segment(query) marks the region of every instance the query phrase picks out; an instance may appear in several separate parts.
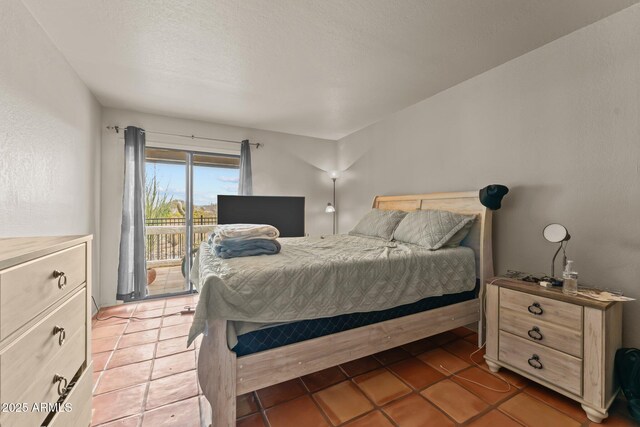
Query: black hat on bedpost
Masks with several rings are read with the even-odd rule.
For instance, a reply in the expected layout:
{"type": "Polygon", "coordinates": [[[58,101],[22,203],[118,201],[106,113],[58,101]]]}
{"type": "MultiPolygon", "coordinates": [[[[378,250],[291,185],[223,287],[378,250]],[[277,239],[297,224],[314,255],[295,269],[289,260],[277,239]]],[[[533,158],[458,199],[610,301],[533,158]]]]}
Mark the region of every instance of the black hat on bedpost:
{"type": "Polygon", "coordinates": [[[496,210],[501,208],[501,201],[504,196],[510,191],[506,186],[497,184],[493,184],[483,188],[479,192],[479,197],[481,204],[491,210],[496,210]]]}

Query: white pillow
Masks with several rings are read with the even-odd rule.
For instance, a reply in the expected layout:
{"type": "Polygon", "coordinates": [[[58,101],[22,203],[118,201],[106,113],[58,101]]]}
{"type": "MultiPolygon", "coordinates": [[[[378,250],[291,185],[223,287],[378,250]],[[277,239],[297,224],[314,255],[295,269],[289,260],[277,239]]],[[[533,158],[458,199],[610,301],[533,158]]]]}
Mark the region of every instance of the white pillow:
{"type": "Polygon", "coordinates": [[[406,212],[397,210],[382,210],[374,208],[364,216],[348,234],[353,235],[381,238],[387,240],[391,240],[393,236],[394,231],[400,222],[407,214],[406,212]]]}
{"type": "MultiPolygon", "coordinates": [[[[430,210],[419,210],[408,213],[400,223],[394,232],[393,236],[395,240],[407,243],[417,244],[431,250],[436,250],[444,246],[456,235],[461,230],[466,227],[470,230],[469,224],[475,220],[475,216],[471,215],[464,215],[448,211],[430,210]]],[[[458,240],[462,241],[463,237],[458,240]]]]}

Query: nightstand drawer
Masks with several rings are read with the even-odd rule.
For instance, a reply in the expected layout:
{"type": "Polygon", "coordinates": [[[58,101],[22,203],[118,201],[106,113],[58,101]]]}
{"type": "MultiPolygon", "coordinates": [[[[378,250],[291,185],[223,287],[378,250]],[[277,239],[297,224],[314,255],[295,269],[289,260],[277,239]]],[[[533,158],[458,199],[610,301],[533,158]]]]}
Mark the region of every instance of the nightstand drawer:
{"type": "Polygon", "coordinates": [[[569,329],[557,324],[551,323],[541,319],[534,318],[529,314],[522,313],[506,308],[500,308],[500,313],[499,326],[500,330],[506,331],[525,339],[572,355],[581,358],[583,349],[582,338],[582,329],[569,329]]]}
{"type": "Polygon", "coordinates": [[[528,373],[533,376],[548,382],[579,396],[582,394],[582,360],[577,358],[516,336],[504,331],[499,332],[499,347],[498,360],[528,373]]]}
{"type": "Polygon", "coordinates": [[[583,310],[582,306],[551,299],[509,289],[504,288],[500,288],[500,307],[509,309],[528,318],[537,320],[539,319],[562,326],[571,330],[582,331],[582,322],[583,310]]]}

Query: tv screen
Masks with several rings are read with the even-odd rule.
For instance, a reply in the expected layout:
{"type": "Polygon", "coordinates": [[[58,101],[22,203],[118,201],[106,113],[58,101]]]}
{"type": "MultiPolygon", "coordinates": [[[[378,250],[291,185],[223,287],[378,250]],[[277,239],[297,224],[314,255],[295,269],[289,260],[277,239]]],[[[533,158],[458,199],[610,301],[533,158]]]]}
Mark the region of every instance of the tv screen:
{"type": "Polygon", "coordinates": [[[267,224],[276,227],[279,231],[281,237],[300,237],[305,235],[305,197],[264,196],[249,196],[219,195],[217,208],[218,212],[218,224],[244,223],[253,224],[267,224]]]}

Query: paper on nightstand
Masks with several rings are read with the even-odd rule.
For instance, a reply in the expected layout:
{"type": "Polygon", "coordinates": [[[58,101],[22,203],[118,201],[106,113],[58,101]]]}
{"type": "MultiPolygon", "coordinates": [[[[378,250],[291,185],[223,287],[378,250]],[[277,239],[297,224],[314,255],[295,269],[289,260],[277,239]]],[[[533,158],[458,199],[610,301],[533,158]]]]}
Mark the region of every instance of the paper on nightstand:
{"type": "Polygon", "coordinates": [[[579,288],[578,295],[586,297],[600,301],[606,301],[604,302],[613,301],[633,301],[636,299],[616,294],[606,291],[602,291],[597,289],[579,288]]]}

